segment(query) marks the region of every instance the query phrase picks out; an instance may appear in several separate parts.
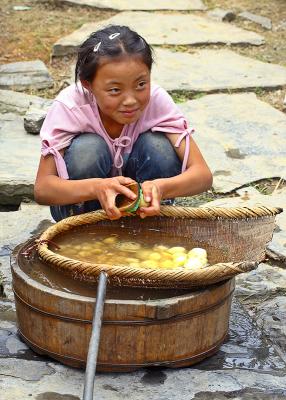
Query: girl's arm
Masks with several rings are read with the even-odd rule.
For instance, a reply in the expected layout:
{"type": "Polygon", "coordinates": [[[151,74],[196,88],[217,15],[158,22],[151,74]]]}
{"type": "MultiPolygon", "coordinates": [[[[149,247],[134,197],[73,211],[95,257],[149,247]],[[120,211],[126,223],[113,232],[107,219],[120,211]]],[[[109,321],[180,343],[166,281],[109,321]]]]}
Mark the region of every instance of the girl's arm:
{"type": "Polygon", "coordinates": [[[51,154],[45,157],[41,156],[36,179],[34,191],[35,200],[40,204],[49,205],[58,205],[73,204],[91,200],[99,200],[103,209],[105,210],[109,218],[114,219],[121,217],[121,213],[115,205],[115,197],[120,193],[132,199],[136,197],[133,192],[124,186],[134,181],[131,179],[120,176],[112,178],[97,178],[77,180],[66,180],[58,177],[54,158],[51,154]]]}
{"type": "MultiPolygon", "coordinates": [[[[143,216],[157,215],[160,211],[160,200],[166,198],[172,198],[182,196],[188,196],[200,193],[210,188],[212,184],[212,174],[203,157],[198,147],[192,137],[190,137],[190,149],[186,171],[174,177],[157,179],[144,182],[142,186],[145,200],[147,201],[151,201],[151,207],[147,208],[141,208],[139,214],[143,216]]],[[[181,143],[179,148],[175,147],[175,144],[180,134],[166,134],[166,135],[172,144],[181,161],[183,161],[185,149],[185,141],[181,143]]]]}

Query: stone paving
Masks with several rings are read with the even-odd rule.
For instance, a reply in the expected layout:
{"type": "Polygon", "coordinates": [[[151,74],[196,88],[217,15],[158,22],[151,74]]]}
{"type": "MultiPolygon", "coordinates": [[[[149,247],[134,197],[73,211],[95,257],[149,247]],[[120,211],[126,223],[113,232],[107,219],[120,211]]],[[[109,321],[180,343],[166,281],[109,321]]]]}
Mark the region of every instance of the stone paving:
{"type": "Polygon", "coordinates": [[[205,10],[206,7],[201,0],[175,0],[177,1],[169,0],[145,0],[144,2],[140,0],[135,0],[131,1],[127,0],[58,0],[59,2],[92,7],[105,9],[122,10],[142,10],[146,11],[157,10],[179,10],[183,11],[194,10],[205,10]]]}
{"type": "Polygon", "coordinates": [[[35,61],[31,61],[19,62],[2,65],[0,67],[0,89],[12,89],[18,91],[22,91],[26,89],[34,88],[41,89],[51,87],[53,84],[52,79],[44,63],[40,59],[35,61]]]}
{"type": "Polygon", "coordinates": [[[258,99],[254,93],[230,94],[215,94],[206,96],[180,104],[181,108],[198,133],[194,135],[213,172],[214,178],[214,187],[217,192],[225,193],[248,183],[265,178],[278,177],[286,178],[286,115],[258,99]]]}
{"type": "Polygon", "coordinates": [[[81,44],[88,35],[100,28],[109,24],[116,24],[127,25],[139,32],[151,45],[162,45],[166,44],[173,45],[190,45],[219,44],[262,45],[264,41],[263,37],[254,32],[244,30],[227,23],[219,22],[196,15],[184,14],[168,14],[137,12],[123,12],[99,23],[91,23],[85,24],[80,28],[69,35],[58,40],[53,47],[53,56],[61,56],[75,53],[76,48],[81,44]]]}
{"type": "Polygon", "coordinates": [[[156,62],[152,74],[153,80],[168,91],[212,92],[220,91],[258,89],[256,88],[272,89],[282,87],[286,85],[286,68],[279,65],[269,64],[243,56],[229,50],[203,50],[195,51],[191,53],[176,52],[164,49],[155,48],[155,58],[156,62]]]}
{"type": "MultiPolygon", "coordinates": [[[[206,94],[211,92],[285,88],[286,71],[284,67],[260,62],[237,54],[234,49],[199,49],[189,54],[156,48],[158,65],[154,69],[154,80],[170,91],[199,92],[201,97],[179,105],[196,129],[195,137],[214,174],[214,190],[218,193],[227,193],[241,187],[230,197],[223,197],[205,205],[228,206],[263,204],[282,207],[286,205],[286,192],[282,181],[286,173],[286,115],[258,99],[254,93],[222,94],[206,94]],[[252,186],[256,181],[270,177],[282,178],[272,195],[263,195],[252,186]]],[[[277,225],[273,238],[267,249],[268,259],[254,271],[236,277],[237,286],[231,316],[229,337],[216,355],[192,367],[175,370],[163,369],[147,369],[127,374],[96,374],[95,399],[122,400],[127,397],[133,400],[151,399],[156,400],[225,400],[230,399],[243,400],[286,399],[286,304],[285,300],[286,284],[286,214],[282,213],[276,219],[277,225]]],[[[36,134],[52,101],[8,90],[0,90],[0,207],[20,206],[20,210],[0,213],[0,286],[5,294],[0,299],[0,398],[4,400],[26,399],[47,400],[76,400],[83,397],[84,372],[63,366],[49,359],[36,355],[18,338],[9,257],[14,248],[53,223],[48,208],[31,203],[20,202],[26,197],[32,197],[33,185],[39,158],[40,142],[38,136],[28,134],[24,129],[36,134]]],[[[153,44],[160,45],[228,43],[237,45],[247,43],[252,46],[263,45],[265,39],[256,33],[238,28],[233,24],[219,22],[193,13],[179,14],[179,10],[206,9],[202,1],[149,1],[143,2],[80,0],[64,0],[70,3],[122,10],[178,10],[172,13],[123,12],[100,24],[116,22],[133,26],[153,44]]],[[[97,29],[98,24],[88,25],[55,43],[53,54],[59,56],[72,53],[89,32],[97,29]]],[[[13,74],[13,89],[22,90],[24,66],[14,75],[14,66],[0,66],[0,84],[1,72],[10,70],[13,74]]],[[[39,87],[36,79],[30,86],[39,87]]]]}

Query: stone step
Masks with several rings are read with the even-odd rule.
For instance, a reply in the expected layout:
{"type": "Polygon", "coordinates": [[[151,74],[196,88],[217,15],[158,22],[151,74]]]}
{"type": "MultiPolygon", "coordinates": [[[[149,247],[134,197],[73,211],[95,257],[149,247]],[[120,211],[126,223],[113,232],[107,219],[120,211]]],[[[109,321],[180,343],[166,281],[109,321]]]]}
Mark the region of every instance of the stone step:
{"type": "Polygon", "coordinates": [[[38,136],[31,135],[27,134],[24,128],[23,117],[15,114],[0,114],[0,204],[20,204],[23,197],[27,197],[31,198],[33,195],[33,188],[40,156],[40,140],[38,136]]]}
{"type": "Polygon", "coordinates": [[[169,91],[174,91],[179,90],[197,92],[211,92],[236,89],[243,90],[259,88],[274,89],[286,85],[286,68],[281,66],[262,62],[248,57],[243,56],[229,50],[201,50],[193,53],[175,52],[164,49],[156,48],[156,63],[152,72],[152,77],[155,82],[169,91]]]}
{"type": "Polygon", "coordinates": [[[76,0],[58,0],[57,3],[66,3],[70,5],[75,5],[88,6],[96,8],[104,9],[123,10],[167,10],[205,10],[207,8],[201,0],[175,0],[177,1],[169,0],[144,0],[146,1],[138,0],[76,0]]]}
{"type": "Polygon", "coordinates": [[[79,29],[75,31],[71,34],[58,40],[53,47],[53,56],[63,56],[75,53],[77,47],[93,32],[109,24],[117,24],[130,26],[143,36],[151,45],[161,45],[165,44],[176,45],[193,45],[216,44],[241,44],[260,45],[264,43],[263,37],[254,32],[247,31],[227,23],[216,21],[193,14],[170,14],[139,12],[122,12],[106,20],[95,23],[89,23],[85,24],[79,29]]]}
{"type": "Polygon", "coordinates": [[[39,60],[31,61],[18,62],[0,65],[0,89],[10,89],[18,91],[23,91],[27,89],[33,88],[38,89],[48,88],[53,86],[53,81],[49,73],[47,68],[43,62],[39,60]]]}
{"type": "Polygon", "coordinates": [[[39,109],[46,109],[52,104],[51,100],[36,96],[14,91],[8,90],[0,90],[0,113],[13,113],[21,115],[25,115],[29,108],[31,107],[39,109]]]}
{"type": "Polygon", "coordinates": [[[198,144],[214,175],[213,185],[216,192],[226,193],[249,183],[267,178],[280,177],[286,180],[286,115],[264,102],[257,99],[255,93],[229,94],[215,94],[205,96],[179,105],[190,124],[196,128],[194,139],[198,144]]]}

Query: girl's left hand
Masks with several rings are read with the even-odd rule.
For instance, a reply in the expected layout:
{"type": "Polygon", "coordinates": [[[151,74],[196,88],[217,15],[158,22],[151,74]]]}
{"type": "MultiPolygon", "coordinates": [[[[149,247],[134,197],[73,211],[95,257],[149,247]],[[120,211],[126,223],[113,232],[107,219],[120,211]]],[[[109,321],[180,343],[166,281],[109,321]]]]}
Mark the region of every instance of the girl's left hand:
{"type": "Polygon", "coordinates": [[[138,215],[142,218],[149,216],[159,215],[160,213],[160,202],[162,198],[162,193],[160,189],[160,187],[156,181],[157,180],[152,180],[154,181],[146,181],[141,184],[143,195],[145,202],[150,203],[150,206],[146,207],[140,207],[137,212],[138,215]]]}

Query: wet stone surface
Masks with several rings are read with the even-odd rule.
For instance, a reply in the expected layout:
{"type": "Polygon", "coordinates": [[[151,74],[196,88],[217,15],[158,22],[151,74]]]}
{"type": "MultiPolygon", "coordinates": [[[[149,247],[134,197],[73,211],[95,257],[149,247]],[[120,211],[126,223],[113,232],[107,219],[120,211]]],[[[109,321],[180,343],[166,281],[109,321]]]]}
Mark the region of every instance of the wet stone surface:
{"type": "Polygon", "coordinates": [[[211,370],[240,368],[244,369],[268,371],[279,370],[285,371],[285,364],[272,346],[263,335],[262,331],[258,327],[236,299],[233,300],[230,322],[229,336],[226,341],[221,347],[217,355],[206,360],[196,365],[196,369],[211,370]]]}
{"type": "MultiPolygon", "coordinates": [[[[284,400],[286,399],[286,390],[274,390],[270,392],[268,391],[266,392],[262,390],[258,389],[254,389],[246,389],[230,392],[225,392],[215,391],[215,400],[226,400],[230,399],[239,400],[284,400]]],[[[214,400],[214,392],[201,392],[195,395],[194,400],[214,400]]]]}

